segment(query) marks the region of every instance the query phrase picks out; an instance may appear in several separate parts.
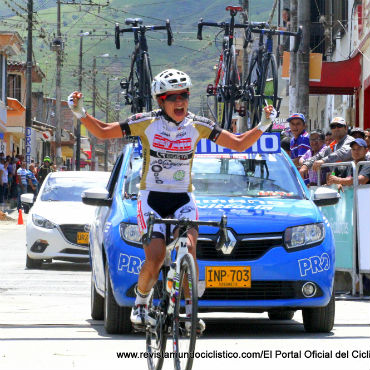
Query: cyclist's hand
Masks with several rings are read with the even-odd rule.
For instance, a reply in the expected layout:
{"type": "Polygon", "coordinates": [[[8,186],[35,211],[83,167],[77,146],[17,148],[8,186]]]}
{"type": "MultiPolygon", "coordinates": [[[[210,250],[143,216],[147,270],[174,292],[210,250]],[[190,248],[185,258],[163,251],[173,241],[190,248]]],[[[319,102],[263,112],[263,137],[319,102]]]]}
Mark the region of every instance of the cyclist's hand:
{"type": "Polygon", "coordinates": [[[86,116],[86,111],[83,106],[83,94],[80,92],[75,91],[69,95],[67,100],[70,108],[77,119],[85,118],[86,116]]]}
{"type": "Polygon", "coordinates": [[[277,114],[277,113],[273,106],[271,105],[264,107],[264,114],[262,115],[261,122],[257,125],[257,129],[258,129],[263,132],[265,132],[271,125],[275,119],[277,114]]]}

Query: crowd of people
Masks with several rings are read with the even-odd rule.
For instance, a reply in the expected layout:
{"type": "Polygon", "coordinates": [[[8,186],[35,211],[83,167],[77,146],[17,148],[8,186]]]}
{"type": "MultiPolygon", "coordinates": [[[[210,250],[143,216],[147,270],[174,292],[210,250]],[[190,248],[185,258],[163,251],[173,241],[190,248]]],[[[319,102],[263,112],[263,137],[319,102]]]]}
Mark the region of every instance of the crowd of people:
{"type": "Polygon", "coordinates": [[[7,204],[13,200],[17,202],[17,208],[21,209],[21,195],[27,193],[33,193],[36,197],[42,184],[48,173],[56,171],[56,167],[52,162],[50,156],[45,156],[41,165],[38,164],[31,160],[28,170],[23,155],[13,157],[4,155],[4,153],[0,153],[0,210],[4,210],[7,204]]]}
{"type": "Polygon", "coordinates": [[[327,184],[328,185],[337,184],[339,189],[343,190],[343,186],[353,185],[353,170],[351,166],[325,167],[321,168],[324,163],[348,162],[353,161],[356,166],[358,162],[365,161],[369,161],[369,165],[360,165],[358,172],[358,184],[370,184],[370,129],[363,130],[357,127],[350,129],[343,117],[334,117],[330,123],[330,131],[325,133],[320,130],[314,130],[309,133],[306,129],[306,119],[304,115],[300,113],[294,113],[287,120],[289,123],[289,129],[284,132],[281,144],[282,148],[288,153],[293,162],[296,166],[305,182],[309,186],[318,185],[318,170],[321,169],[320,184],[327,184]]]}

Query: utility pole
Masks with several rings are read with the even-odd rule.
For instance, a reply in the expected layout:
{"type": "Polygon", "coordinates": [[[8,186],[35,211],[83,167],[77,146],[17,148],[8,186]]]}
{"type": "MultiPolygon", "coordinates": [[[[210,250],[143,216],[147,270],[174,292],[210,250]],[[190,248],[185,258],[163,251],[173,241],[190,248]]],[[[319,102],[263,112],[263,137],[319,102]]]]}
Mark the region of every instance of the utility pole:
{"type": "MultiPolygon", "coordinates": [[[[289,113],[291,114],[297,111],[297,53],[290,52],[290,66],[289,77],[290,75],[289,82],[289,113]]],[[[298,24],[297,18],[298,6],[298,0],[290,0],[290,14],[291,30],[296,32],[298,24]]]]}
{"type": "Polygon", "coordinates": [[[309,114],[309,68],[310,46],[310,8],[311,6],[310,1],[300,1],[298,9],[298,24],[302,25],[302,29],[303,37],[301,42],[301,46],[297,54],[297,111],[301,112],[307,117],[309,114]]]}
{"type": "MultiPolygon", "coordinates": [[[[110,108],[109,99],[109,85],[110,77],[108,74],[107,78],[106,93],[106,123],[110,122],[109,121],[109,106],[110,108]]],[[[104,171],[108,171],[108,139],[106,139],[104,143],[104,171]]]]}
{"type": "MultiPolygon", "coordinates": [[[[94,118],[96,115],[96,75],[97,71],[96,70],[96,56],[94,56],[93,59],[93,79],[92,84],[93,88],[92,97],[92,114],[94,118]]],[[[90,134],[91,150],[91,158],[92,170],[96,172],[98,166],[96,162],[96,139],[94,135],[90,134]]]]}
{"type": "MultiPolygon", "coordinates": [[[[245,48],[243,54],[243,67],[242,76],[243,76],[242,80],[243,82],[247,79],[249,68],[249,56],[247,50],[247,48],[245,48]]],[[[243,24],[248,24],[249,10],[249,0],[240,0],[240,3],[244,10],[241,14],[242,16],[243,24]]],[[[248,114],[245,115],[247,116],[242,117],[241,124],[241,126],[239,130],[240,132],[244,132],[248,130],[248,125],[247,120],[248,114]]],[[[244,103],[240,103],[243,104],[246,109],[246,104],[244,103]]]]}
{"type": "MultiPolygon", "coordinates": [[[[76,170],[80,172],[80,166],[81,146],[81,124],[80,120],[77,120],[76,131],[76,170]]],[[[79,60],[79,70],[78,87],[78,91],[81,92],[82,90],[82,60],[83,40],[83,36],[85,35],[81,29],[80,35],[80,39],[79,60]]]]}
{"type": "Polygon", "coordinates": [[[57,0],[57,39],[58,41],[56,49],[57,58],[56,65],[56,106],[55,110],[56,116],[56,131],[55,135],[56,155],[56,163],[59,167],[62,161],[61,138],[61,62],[62,58],[61,55],[63,47],[63,43],[61,39],[61,11],[60,6],[61,8],[60,0],[57,0]]]}
{"type": "Polygon", "coordinates": [[[28,25],[27,48],[27,53],[26,76],[26,103],[25,126],[25,141],[26,159],[27,169],[31,161],[31,128],[32,124],[31,121],[32,111],[31,113],[32,105],[32,46],[33,8],[33,0],[28,0],[27,7],[27,11],[28,15],[27,20],[28,25]]]}

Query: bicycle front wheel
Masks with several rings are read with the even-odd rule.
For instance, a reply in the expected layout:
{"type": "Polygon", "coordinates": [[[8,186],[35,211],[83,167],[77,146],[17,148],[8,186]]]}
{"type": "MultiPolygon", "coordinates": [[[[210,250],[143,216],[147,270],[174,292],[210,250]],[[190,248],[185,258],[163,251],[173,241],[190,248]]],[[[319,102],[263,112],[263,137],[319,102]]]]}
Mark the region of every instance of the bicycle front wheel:
{"type": "Polygon", "coordinates": [[[149,58],[147,54],[143,54],[143,74],[142,79],[143,77],[142,86],[142,92],[143,106],[148,113],[152,110],[152,102],[151,89],[152,75],[150,65],[149,58]]]}
{"type": "MultiPolygon", "coordinates": [[[[165,293],[163,287],[159,287],[158,282],[154,288],[154,293],[151,299],[149,306],[149,315],[156,319],[156,327],[147,326],[146,331],[146,351],[148,355],[147,360],[149,370],[161,370],[163,365],[165,353],[168,334],[168,326],[166,320],[166,316],[162,309],[161,310],[160,299],[158,305],[154,303],[153,297],[163,297],[165,293]]],[[[162,271],[162,276],[165,276],[163,269],[162,271]]]]}
{"type": "Polygon", "coordinates": [[[178,294],[176,297],[173,321],[173,341],[174,363],[174,368],[177,370],[191,370],[193,362],[196,340],[197,335],[198,313],[198,297],[196,271],[195,264],[192,255],[188,253],[182,258],[181,263],[179,279],[178,294]],[[184,314],[180,313],[180,309],[185,306],[185,298],[190,300],[188,302],[190,310],[184,314]]]}
{"type": "Polygon", "coordinates": [[[278,79],[276,63],[274,56],[272,54],[268,54],[262,63],[262,67],[258,62],[258,56],[256,52],[251,59],[249,73],[246,82],[246,86],[253,90],[253,98],[247,102],[247,113],[248,125],[252,128],[258,125],[261,120],[263,107],[267,105],[272,105],[277,109],[278,93],[278,79]]]}
{"type": "Polygon", "coordinates": [[[236,102],[239,98],[238,96],[239,92],[240,82],[240,77],[237,66],[235,47],[232,44],[230,51],[226,74],[224,90],[224,117],[223,128],[230,131],[232,122],[232,117],[235,110],[235,106],[236,102]]]}

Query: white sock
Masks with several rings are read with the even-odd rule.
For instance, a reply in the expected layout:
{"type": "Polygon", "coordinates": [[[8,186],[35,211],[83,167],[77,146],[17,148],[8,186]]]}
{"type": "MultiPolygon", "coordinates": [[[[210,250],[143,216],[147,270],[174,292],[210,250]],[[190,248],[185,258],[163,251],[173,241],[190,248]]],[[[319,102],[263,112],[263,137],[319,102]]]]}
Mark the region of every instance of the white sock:
{"type": "Polygon", "coordinates": [[[148,305],[151,295],[153,291],[153,289],[151,289],[148,293],[144,293],[144,294],[138,290],[137,286],[135,289],[136,293],[136,295],[135,306],[140,305],[148,305]]]}

